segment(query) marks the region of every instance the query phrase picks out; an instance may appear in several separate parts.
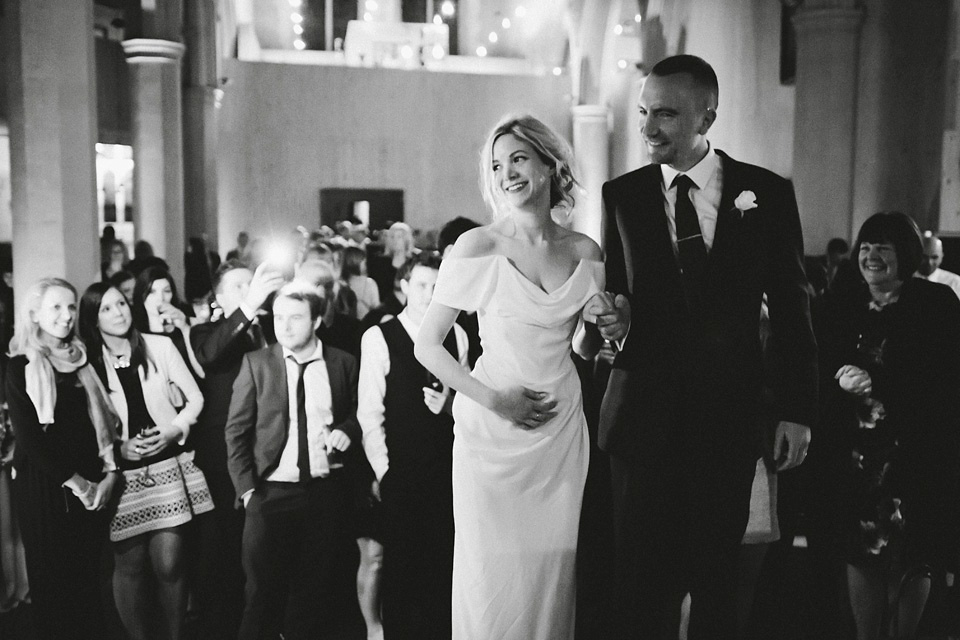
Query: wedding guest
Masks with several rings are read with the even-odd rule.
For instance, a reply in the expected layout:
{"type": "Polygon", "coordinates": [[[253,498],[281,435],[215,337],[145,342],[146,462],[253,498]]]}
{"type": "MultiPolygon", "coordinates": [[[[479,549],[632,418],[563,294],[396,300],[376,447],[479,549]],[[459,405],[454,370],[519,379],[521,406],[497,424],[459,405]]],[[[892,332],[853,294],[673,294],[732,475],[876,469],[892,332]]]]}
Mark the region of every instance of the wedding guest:
{"type": "Polygon", "coordinates": [[[395,222],[384,234],[384,251],[382,255],[370,257],[368,262],[369,274],[377,283],[381,302],[386,303],[394,294],[394,283],[396,272],[416,251],[412,227],[404,222],[395,222]]]}
{"type": "Polygon", "coordinates": [[[138,240],[134,246],[134,258],[127,264],[126,269],[136,276],[138,276],[145,269],[149,267],[159,267],[166,271],[169,271],[169,265],[162,258],[155,256],[152,245],[147,240],[138,240]]]}
{"type": "Polygon", "coordinates": [[[944,257],[943,244],[939,237],[928,231],[923,236],[923,256],[916,275],[925,278],[930,281],[946,285],[952,289],[960,299],[960,275],[944,269],[940,267],[944,257]]]}
{"type": "MultiPolygon", "coordinates": [[[[399,269],[408,303],[399,316],[366,331],[362,339],[358,417],[363,433],[363,447],[376,475],[383,506],[383,621],[386,640],[396,638],[449,639],[452,615],[449,608],[453,563],[452,449],[453,443],[452,394],[449,388],[430,374],[414,357],[414,341],[431,300],[440,264],[439,254],[424,251],[399,269]]],[[[448,352],[466,369],[468,350],[467,335],[457,324],[443,343],[448,352]]]]}
{"type": "Polygon", "coordinates": [[[100,379],[88,364],[86,349],[76,336],[77,302],[74,286],[59,278],[45,278],[32,285],[20,303],[15,336],[11,343],[6,395],[17,444],[14,453],[14,499],[25,548],[35,626],[39,640],[92,639],[102,637],[104,626],[103,607],[99,597],[99,568],[109,520],[104,509],[121,486],[113,452],[119,421],[100,379]]]}
{"type": "Polygon", "coordinates": [[[227,467],[227,451],[224,433],[233,389],[244,355],[267,345],[259,315],[269,297],[283,285],[282,275],[262,263],[254,273],[239,260],[227,260],[216,273],[213,282],[217,302],[224,314],[217,320],[196,326],[191,333],[191,344],[206,376],[200,383],[206,401],[190,440],[196,452],[196,463],[203,471],[210,487],[215,507],[212,521],[200,522],[202,560],[199,596],[201,608],[200,633],[204,639],[236,640],[243,609],[243,573],[241,563],[241,547],[244,513],[234,508],[235,492],[227,467]]]}
{"type": "Polygon", "coordinates": [[[824,439],[816,451],[827,460],[819,493],[828,496],[838,542],[846,561],[847,582],[859,640],[914,637],[931,587],[931,577],[956,571],[960,548],[960,439],[960,301],[947,286],[912,277],[922,259],[921,237],[914,221],[901,212],[872,215],[862,226],[853,247],[860,275],[859,286],[845,296],[830,296],[825,304],[823,327],[818,337],[821,346],[824,439]],[[890,621],[892,629],[882,627],[883,620],[890,621]]]}
{"type": "Polygon", "coordinates": [[[103,281],[107,281],[115,274],[126,269],[129,261],[126,244],[117,238],[108,242],[109,251],[108,254],[108,259],[101,264],[101,277],[103,281]]]}
{"type": "Polygon", "coordinates": [[[109,530],[114,552],[113,594],[125,631],[134,640],[149,639],[153,614],[148,597],[150,581],[155,581],[163,623],[171,640],[183,638],[187,599],[184,525],[198,515],[209,511],[214,507],[202,472],[194,465],[192,452],[185,452],[183,446],[203,405],[203,398],[190,371],[168,337],[141,333],[133,325],[129,303],[117,289],[105,283],[96,283],[87,288],[80,302],[80,330],[93,367],[121,418],[120,462],[125,484],[109,530]]]}
{"type": "Polygon", "coordinates": [[[229,251],[226,256],[226,261],[235,260],[245,261],[247,249],[249,242],[249,234],[245,231],[240,231],[237,236],[237,246],[229,251]]]}
{"type": "Polygon", "coordinates": [[[321,324],[317,331],[317,336],[323,343],[337,348],[357,357],[360,349],[361,324],[355,317],[339,311],[336,305],[335,283],[336,283],[334,272],[328,263],[316,260],[308,260],[300,266],[296,279],[313,286],[322,301],[321,324]]]}
{"type": "Polygon", "coordinates": [[[344,248],[343,255],[343,264],[342,275],[343,279],[356,296],[357,300],[357,319],[362,321],[368,312],[380,305],[379,291],[376,282],[371,278],[367,276],[367,255],[364,249],[349,246],[344,248]]]}
{"type": "Polygon", "coordinates": [[[134,299],[134,294],[136,283],[136,277],[128,271],[123,270],[116,273],[109,278],[109,283],[122,292],[131,305],[134,299]]]}
{"type": "Polygon", "coordinates": [[[179,298],[172,276],[162,267],[155,266],[146,268],[139,274],[134,291],[134,299],[131,307],[135,326],[140,333],[149,334],[165,335],[170,338],[184,361],[188,363],[195,378],[202,379],[204,375],[203,370],[190,346],[191,325],[185,312],[186,306],[179,298]]]}
{"type": "Polygon", "coordinates": [[[317,341],[315,333],[320,323],[321,300],[313,288],[303,282],[285,284],[272,302],[278,345],[245,354],[234,386],[225,433],[229,468],[236,492],[236,503],[244,508],[243,563],[246,579],[246,603],[239,635],[240,640],[283,636],[296,639],[333,637],[357,607],[350,566],[344,561],[352,548],[348,515],[350,492],[345,470],[336,468],[338,460],[361,436],[356,419],[357,397],[357,365],[353,356],[317,341]],[[351,611],[346,608],[345,594],[352,598],[351,611]]]}

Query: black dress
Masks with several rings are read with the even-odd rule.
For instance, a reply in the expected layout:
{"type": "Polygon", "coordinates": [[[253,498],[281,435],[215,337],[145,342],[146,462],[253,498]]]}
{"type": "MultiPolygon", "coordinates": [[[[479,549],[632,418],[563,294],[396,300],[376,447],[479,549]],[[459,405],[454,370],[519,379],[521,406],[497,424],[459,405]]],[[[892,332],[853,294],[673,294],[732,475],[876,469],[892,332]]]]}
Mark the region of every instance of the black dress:
{"type": "Polygon", "coordinates": [[[55,373],[57,397],[53,423],[43,429],[39,423],[35,406],[26,392],[25,372],[26,356],[17,356],[10,360],[6,385],[7,396],[16,443],[13,464],[17,474],[13,484],[15,503],[25,549],[34,618],[39,638],[54,640],[101,638],[106,634],[98,571],[101,555],[107,536],[108,515],[106,511],[88,511],[63,483],[76,473],[91,481],[100,481],[103,475],[95,430],[88,413],[86,393],[76,373],[55,373]]]}
{"type": "Polygon", "coordinates": [[[865,287],[828,301],[820,338],[824,409],[820,451],[828,462],[823,497],[832,506],[838,539],[850,564],[883,564],[898,552],[907,562],[927,564],[935,569],[955,570],[960,544],[960,519],[957,508],[960,492],[960,301],[948,287],[913,278],[904,284],[898,301],[880,308],[872,304],[865,287]],[[869,371],[873,390],[868,398],[856,397],[841,390],[833,375],[846,363],[869,371]]]}

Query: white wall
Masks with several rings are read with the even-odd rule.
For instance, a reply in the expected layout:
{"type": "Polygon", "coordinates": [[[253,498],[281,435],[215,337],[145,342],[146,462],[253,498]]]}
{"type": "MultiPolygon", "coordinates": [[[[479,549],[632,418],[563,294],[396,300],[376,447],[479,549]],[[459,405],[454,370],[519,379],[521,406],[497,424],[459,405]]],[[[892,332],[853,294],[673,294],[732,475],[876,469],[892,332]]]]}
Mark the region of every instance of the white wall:
{"type": "Polygon", "coordinates": [[[416,228],[432,229],[461,214],[481,221],[489,220],[478,189],[478,152],[486,134],[503,114],[516,111],[531,111],[570,139],[570,121],[567,77],[492,76],[377,69],[268,64],[229,60],[224,68],[228,81],[219,119],[219,236],[224,252],[241,229],[256,235],[286,232],[299,224],[315,228],[319,223],[319,192],[321,188],[403,188],[406,221],[416,228]]]}

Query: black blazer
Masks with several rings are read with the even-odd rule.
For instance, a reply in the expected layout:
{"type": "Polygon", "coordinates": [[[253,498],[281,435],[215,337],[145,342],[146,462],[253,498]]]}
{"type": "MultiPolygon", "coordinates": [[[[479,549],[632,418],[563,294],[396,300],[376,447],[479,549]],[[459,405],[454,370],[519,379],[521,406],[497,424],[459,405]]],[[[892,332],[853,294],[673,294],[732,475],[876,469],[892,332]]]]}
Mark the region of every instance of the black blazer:
{"type": "MultiPolygon", "coordinates": [[[[709,256],[700,318],[697,375],[691,377],[690,358],[681,357],[686,342],[683,329],[687,313],[665,211],[660,165],[651,164],[606,183],[603,189],[607,290],[628,296],[631,308],[631,327],[623,349],[616,357],[601,412],[599,443],[607,453],[629,457],[658,451],[649,444],[662,441],[692,400],[703,405],[707,429],[735,432],[756,424],[762,367],[759,328],[761,300],[766,293],[770,312],[772,360],[781,364],[766,382],[773,387],[776,418],[813,426],[817,405],[817,356],[811,324],[800,221],[792,184],[766,169],[733,160],[718,150],[722,165],[722,194],[713,246],[709,256]],[[757,207],[742,214],[733,204],[742,191],[754,191],[757,207]]],[[[755,433],[741,441],[754,447],[755,433]]]]}
{"type": "MultiPolygon", "coordinates": [[[[235,383],[225,432],[228,467],[238,498],[251,489],[255,489],[261,481],[275,469],[287,440],[289,424],[289,406],[286,371],[281,345],[275,345],[245,355],[235,383]]],[[[356,417],[358,386],[358,366],[354,357],[338,349],[323,345],[323,356],[328,372],[332,396],[333,425],[329,428],[343,430],[351,440],[351,449],[361,446],[361,430],[356,417]]]]}

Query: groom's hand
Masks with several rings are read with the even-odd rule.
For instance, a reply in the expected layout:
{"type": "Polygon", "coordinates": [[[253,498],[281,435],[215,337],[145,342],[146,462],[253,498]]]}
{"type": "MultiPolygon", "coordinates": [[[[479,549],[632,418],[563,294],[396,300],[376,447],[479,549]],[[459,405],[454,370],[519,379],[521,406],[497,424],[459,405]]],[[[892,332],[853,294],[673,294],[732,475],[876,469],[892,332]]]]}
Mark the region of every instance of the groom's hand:
{"type": "Polygon", "coordinates": [[[811,438],[811,430],[807,425],[785,421],[780,421],[776,429],[773,454],[777,467],[777,472],[789,470],[802,464],[805,459],[811,438]]]}
{"type": "Polygon", "coordinates": [[[608,308],[597,315],[597,326],[601,335],[605,340],[613,342],[623,339],[627,334],[630,326],[631,318],[631,313],[629,301],[623,294],[617,294],[612,308],[608,308]]]}

